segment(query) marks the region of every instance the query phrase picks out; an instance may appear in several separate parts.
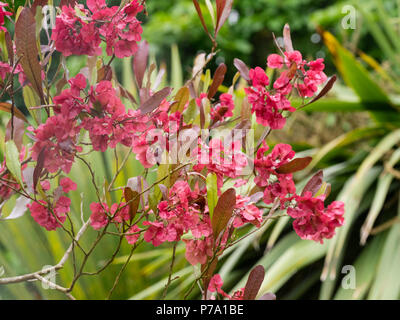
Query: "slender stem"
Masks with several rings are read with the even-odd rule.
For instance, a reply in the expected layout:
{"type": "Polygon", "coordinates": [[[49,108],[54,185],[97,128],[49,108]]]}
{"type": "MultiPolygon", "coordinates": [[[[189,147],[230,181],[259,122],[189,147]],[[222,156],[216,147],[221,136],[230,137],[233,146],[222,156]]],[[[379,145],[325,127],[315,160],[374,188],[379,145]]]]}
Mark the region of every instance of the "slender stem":
{"type": "Polygon", "coordinates": [[[56,284],[41,276],[37,274],[36,273],[35,278],[43,283],[47,284],[51,288],[53,288],[63,293],[71,300],[76,300],[67,290],[67,288],[65,288],[56,284]]]}
{"type": "Polygon", "coordinates": [[[129,149],[129,151],[126,155],[122,162],[120,167],[117,166],[117,170],[110,183],[108,187],[108,192],[110,192],[111,188],[115,182],[115,181],[125,165],[128,159],[132,152],[132,149],[129,149]]]}
{"type": "Polygon", "coordinates": [[[162,298],[162,300],[164,300],[166,296],[168,289],[172,281],[171,278],[172,278],[173,268],[176,256],[176,249],[178,242],[175,242],[173,247],[172,260],[171,262],[169,274],[167,283],[166,283],[162,298]]]}
{"type": "Polygon", "coordinates": [[[380,225],[371,230],[370,234],[373,235],[377,234],[386,230],[393,226],[394,224],[399,223],[400,223],[400,217],[397,216],[380,225]]]}
{"type": "Polygon", "coordinates": [[[111,297],[115,289],[119,282],[120,278],[122,274],[129,262],[133,254],[133,253],[138,246],[140,244],[144,241],[142,239],[141,241],[137,243],[133,246],[127,259],[122,267],[119,272],[114,282],[113,286],[109,292],[109,293],[106,299],[109,300],[111,297]]]}
{"type": "Polygon", "coordinates": [[[105,234],[106,231],[109,225],[108,223],[104,228],[102,232],[100,233],[99,234],[95,241],[92,245],[88,252],[85,254],[79,271],[78,274],[76,274],[69,288],[68,287],[68,292],[71,292],[78,279],[82,276],[83,272],[83,270],[86,264],[89,257],[105,234]]]}
{"type": "Polygon", "coordinates": [[[98,270],[94,272],[82,272],[82,275],[87,275],[91,276],[92,275],[96,275],[102,272],[103,271],[113,262],[121,247],[123,236],[120,236],[118,244],[116,249],[109,260],[98,270]]]}
{"type": "MultiPolygon", "coordinates": [[[[46,268],[35,272],[18,276],[5,278],[0,278],[0,285],[2,284],[6,284],[17,283],[30,280],[37,279],[37,275],[43,275],[48,273],[49,272],[61,269],[65,264],[69,257],[73,249],[73,245],[72,243],[66,251],[64,255],[57,265],[46,268]]],[[[86,230],[90,222],[90,220],[88,220],[81,228],[78,232],[75,238],[76,243],[81,237],[86,230]]]]}

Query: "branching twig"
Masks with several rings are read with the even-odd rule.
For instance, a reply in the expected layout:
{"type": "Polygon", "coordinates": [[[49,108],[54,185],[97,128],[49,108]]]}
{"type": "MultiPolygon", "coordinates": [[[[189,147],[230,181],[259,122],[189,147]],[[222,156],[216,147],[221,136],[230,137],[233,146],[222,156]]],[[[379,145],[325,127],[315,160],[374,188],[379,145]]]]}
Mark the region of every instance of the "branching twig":
{"type": "Polygon", "coordinates": [[[144,241],[142,239],[141,241],[136,243],[132,248],[130,253],[128,257],[118,274],[114,282],[113,286],[109,292],[107,298],[105,299],[109,300],[111,298],[112,294],[114,291],[119,282],[120,278],[122,274],[129,262],[133,254],[133,253],[138,246],[140,244],[144,241]]]}
{"type": "MultiPolygon", "coordinates": [[[[37,276],[43,275],[48,273],[52,271],[56,271],[60,269],[64,266],[70,255],[73,249],[73,242],[68,248],[58,264],[35,272],[23,275],[12,277],[4,278],[0,278],[0,285],[2,284],[6,284],[17,283],[26,281],[34,279],[37,279],[37,276]]],[[[90,221],[89,219],[81,228],[78,232],[75,238],[76,243],[80,239],[82,235],[85,231],[89,225],[90,221]]]]}
{"type": "Polygon", "coordinates": [[[120,167],[118,168],[108,187],[108,192],[110,192],[111,188],[115,182],[116,178],[117,178],[121,171],[124,167],[128,159],[132,152],[132,149],[129,149],[129,151],[123,160],[120,167]]]}
{"type": "Polygon", "coordinates": [[[166,296],[168,289],[172,281],[171,279],[173,271],[173,267],[175,262],[176,254],[176,249],[178,242],[175,242],[174,246],[173,247],[172,260],[171,262],[169,274],[167,283],[166,283],[162,298],[164,300],[166,296]]]}
{"type": "Polygon", "coordinates": [[[50,286],[50,288],[53,288],[63,293],[71,300],[76,300],[68,291],[67,293],[67,288],[65,288],[56,284],[41,276],[37,274],[36,273],[35,278],[43,283],[44,283],[50,286]]]}

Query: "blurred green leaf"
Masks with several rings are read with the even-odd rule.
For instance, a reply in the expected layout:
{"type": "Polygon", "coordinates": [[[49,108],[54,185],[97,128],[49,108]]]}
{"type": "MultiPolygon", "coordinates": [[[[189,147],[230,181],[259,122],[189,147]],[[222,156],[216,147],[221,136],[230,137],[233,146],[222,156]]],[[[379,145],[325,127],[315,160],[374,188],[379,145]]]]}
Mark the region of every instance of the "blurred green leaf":
{"type": "MultiPolygon", "coordinates": [[[[368,299],[379,300],[377,299],[388,300],[395,300],[399,299],[400,293],[400,278],[398,275],[398,271],[400,268],[400,252],[399,248],[400,240],[400,224],[396,223],[391,228],[386,239],[378,265],[375,278],[368,296],[368,299]]],[[[396,216],[400,217],[400,202],[399,200],[398,215],[396,216]]]]}
{"type": "Polygon", "coordinates": [[[21,169],[21,164],[19,158],[19,153],[14,141],[10,140],[5,143],[5,145],[6,165],[8,169],[13,176],[18,182],[22,187],[23,185],[21,169]]]}
{"type": "Polygon", "coordinates": [[[212,219],[214,211],[214,209],[217,203],[218,199],[218,195],[217,178],[216,174],[211,172],[207,176],[206,180],[207,194],[207,200],[209,211],[210,219],[212,219]]]}

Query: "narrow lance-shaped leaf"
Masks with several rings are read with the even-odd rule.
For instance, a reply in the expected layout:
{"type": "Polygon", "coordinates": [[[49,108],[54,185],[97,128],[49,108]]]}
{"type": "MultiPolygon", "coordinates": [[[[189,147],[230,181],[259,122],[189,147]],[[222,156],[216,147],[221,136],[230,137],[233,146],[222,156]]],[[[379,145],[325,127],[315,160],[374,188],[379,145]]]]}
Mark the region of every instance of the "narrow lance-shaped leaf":
{"type": "Polygon", "coordinates": [[[323,88],[319,93],[318,95],[314,97],[311,101],[301,107],[301,108],[311,104],[317,101],[326,95],[332,88],[337,79],[337,77],[336,75],[332,75],[334,76],[330,77],[326,84],[323,88]]]}
{"type": "Polygon", "coordinates": [[[234,208],[236,204],[236,194],[235,189],[231,188],[223,193],[220,197],[214,209],[213,217],[212,217],[211,221],[214,237],[216,240],[219,235],[226,227],[229,221],[232,216],[234,208]]]}
{"type": "Polygon", "coordinates": [[[109,66],[106,65],[97,70],[97,82],[103,81],[104,80],[111,81],[112,77],[112,68],[109,66]]]}
{"type": "Polygon", "coordinates": [[[149,99],[144,102],[139,109],[143,114],[149,113],[156,109],[161,103],[163,99],[165,99],[170,93],[172,88],[166,87],[152,95],[149,99]]]}
{"type": "Polygon", "coordinates": [[[250,81],[249,73],[249,69],[247,65],[241,60],[237,58],[235,58],[234,61],[234,65],[240,73],[243,78],[247,81],[250,81]]]}
{"type": "Polygon", "coordinates": [[[168,189],[165,185],[160,183],[160,184],[157,185],[159,188],[161,192],[163,200],[167,200],[168,198],[168,189]]]}
{"type": "Polygon", "coordinates": [[[5,140],[7,141],[13,139],[19,151],[21,150],[23,145],[24,127],[25,124],[24,121],[14,116],[12,119],[10,119],[7,125],[6,130],[6,135],[5,140]]]}
{"type": "MultiPolygon", "coordinates": [[[[4,102],[0,102],[0,110],[7,112],[11,114],[12,113],[11,108],[12,110],[12,106],[10,103],[4,102]]],[[[14,107],[13,114],[14,112],[14,116],[28,123],[28,121],[22,112],[16,107],[14,107]]]]}
{"type": "Polygon", "coordinates": [[[161,65],[160,70],[159,70],[155,79],[152,85],[152,90],[154,91],[158,88],[162,81],[166,72],[165,66],[163,65],[161,65]]]}
{"type": "Polygon", "coordinates": [[[31,9],[34,15],[36,12],[36,8],[39,7],[43,7],[47,5],[48,4],[48,0],[35,0],[32,5],[31,8],[31,9]]]}
{"type": "Polygon", "coordinates": [[[296,74],[297,70],[297,66],[295,62],[292,62],[287,73],[287,76],[290,80],[293,79],[296,74]]]}
{"type": "Polygon", "coordinates": [[[263,266],[261,265],[257,265],[250,273],[247,282],[244,289],[243,299],[246,300],[253,300],[256,298],[265,276],[265,271],[263,266]]]}
{"type": "MultiPolygon", "coordinates": [[[[194,99],[198,97],[197,91],[194,85],[193,81],[191,81],[188,83],[189,93],[190,91],[190,96],[194,99]]],[[[187,113],[186,114],[187,116],[187,113]]]]}
{"type": "Polygon", "coordinates": [[[23,70],[27,78],[39,96],[43,105],[45,103],[42,84],[41,71],[41,67],[38,58],[38,53],[36,37],[36,22],[33,14],[30,8],[23,8],[15,25],[15,40],[17,55],[21,58],[20,62],[23,70]]]}
{"type": "Polygon", "coordinates": [[[216,39],[217,34],[228,18],[231,12],[233,3],[233,0],[216,0],[217,8],[217,23],[215,31],[215,36],[214,36],[216,39]]]}
{"type": "Polygon", "coordinates": [[[8,58],[10,65],[13,65],[14,63],[14,53],[12,40],[10,35],[8,31],[5,31],[5,40],[8,54],[8,58]]]}
{"type": "Polygon", "coordinates": [[[228,93],[232,95],[234,91],[235,86],[237,82],[238,81],[240,76],[240,72],[236,72],[232,80],[232,84],[231,85],[228,89],[228,93]]]}
{"type": "Polygon", "coordinates": [[[59,95],[64,87],[64,86],[68,84],[68,82],[66,78],[65,73],[62,78],[56,83],[56,95],[59,95]]]}
{"type": "Polygon", "coordinates": [[[200,116],[200,128],[203,129],[204,129],[205,125],[205,114],[204,107],[203,103],[201,103],[199,108],[200,116]]]}
{"type": "Polygon", "coordinates": [[[146,85],[143,84],[143,88],[140,89],[140,99],[141,103],[145,102],[150,97],[152,81],[152,76],[153,72],[157,69],[157,67],[155,63],[151,63],[148,69],[146,77],[146,85]]]}
{"type": "Polygon", "coordinates": [[[193,0],[194,5],[201,22],[202,25],[206,33],[211,37],[211,36],[206,25],[201,9],[199,4],[197,0],[193,0]]]}
{"type": "Polygon", "coordinates": [[[287,174],[295,172],[300,171],[307,167],[312,160],[312,158],[310,157],[305,157],[303,158],[297,158],[279,167],[276,171],[278,173],[283,174],[287,174]]]}
{"type": "Polygon", "coordinates": [[[183,73],[180,55],[178,46],[176,44],[172,44],[174,45],[171,45],[171,59],[170,78],[170,82],[171,86],[175,89],[179,88],[183,86],[183,73]]]}
{"type": "Polygon", "coordinates": [[[305,196],[303,195],[308,191],[309,191],[314,195],[316,194],[321,187],[323,182],[323,172],[324,171],[320,170],[310,179],[304,188],[301,194],[301,196],[305,196]]]}
{"type": "Polygon", "coordinates": [[[241,120],[244,121],[248,121],[250,124],[251,127],[251,114],[252,116],[251,109],[251,105],[248,100],[247,96],[243,99],[242,103],[241,114],[240,112],[241,120]]]}
{"type": "Polygon", "coordinates": [[[186,87],[182,87],[177,93],[175,96],[175,102],[171,105],[170,110],[171,113],[175,113],[176,111],[183,112],[184,108],[189,100],[190,96],[190,92],[188,88],[186,87]]]}
{"type": "Polygon", "coordinates": [[[216,70],[213,79],[213,81],[208,91],[208,98],[210,99],[214,97],[218,90],[218,89],[223,82],[227,69],[226,65],[223,63],[221,63],[216,70]]]}
{"type": "Polygon", "coordinates": [[[27,210],[26,204],[27,205],[29,204],[31,200],[28,198],[24,196],[20,196],[16,201],[16,202],[12,210],[12,212],[6,217],[2,219],[5,220],[9,220],[16,219],[23,216],[27,210]]]}
{"type": "Polygon", "coordinates": [[[283,36],[285,49],[287,52],[291,52],[294,50],[293,47],[291,37],[290,29],[289,24],[285,24],[283,31],[283,36]]]}
{"type": "Polygon", "coordinates": [[[125,98],[130,100],[133,104],[137,105],[137,102],[133,95],[131,93],[121,86],[119,86],[120,92],[121,92],[121,96],[125,98]]]}
{"type": "Polygon", "coordinates": [[[26,185],[26,189],[30,194],[34,193],[33,184],[33,176],[34,168],[32,167],[25,167],[22,171],[22,176],[23,180],[26,185]]]}
{"type": "Polygon", "coordinates": [[[46,153],[45,150],[47,149],[43,148],[39,153],[36,165],[34,169],[33,176],[33,188],[36,192],[36,187],[42,173],[44,165],[46,153]]]}
{"type": "Polygon", "coordinates": [[[131,220],[132,221],[136,215],[136,213],[137,213],[140,201],[139,193],[137,191],[133,191],[130,187],[125,187],[124,190],[124,196],[125,200],[128,204],[129,201],[128,207],[129,205],[129,213],[131,220]]]}
{"type": "Polygon", "coordinates": [[[324,190],[325,197],[328,198],[331,192],[331,185],[330,183],[326,183],[326,186],[324,190]]]}
{"type": "Polygon", "coordinates": [[[9,140],[5,144],[6,166],[10,172],[18,182],[22,187],[22,180],[21,165],[19,159],[19,153],[17,148],[13,140],[9,140]]]}
{"type": "Polygon", "coordinates": [[[318,190],[314,195],[314,197],[317,197],[321,195],[325,195],[326,199],[328,197],[331,191],[331,185],[328,183],[324,181],[321,186],[318,190]]]}
{"type": "Polygon", "coordinates": [[[257,192],[249,196],[249,199],[248,203],[256,203],[262,199],[264,195],[264,193],[262,192],[257,192]]]}
{"type": "Polygon", "coordinates": [[[218,199],[217,181],[217,177],[215,173],[209,173],[207,176],[206,180],[207,194],[207,199],[210,219],[212,219],[214,211],[214,209],[217,203],[218,199]]]}
{"type": "Polygon", "coordinates": [[[146,180],[141,176],[136,176],[138,177],[129,178],[127,182],[127,187],[128,187],[139,194],[141,194],[140,199],[141,197],[141,203],[143,209],[148,203],[149,199],[149,192],[150,191],[142,192],[148,188],[148,184],[146,180]]]}
{"type": "Polygon", "coordinates": [[[133,64],[135,77],[139,88],[142,88],[143,84],[143,80],[146,68],[147,68],[147,62],[149,50],[149,46],[148,42],[144,40],[140,42],[138,46],[138,50],[135,55],[134,57],[133,64]]]}
{"type": "Polygon", "coordinates": [[[216,27],[216,22],[215,17],[214,8],[210,0],[205,0],[207,8],[211,17],[211,19],[213,24],[214,30],[216,27]]]}

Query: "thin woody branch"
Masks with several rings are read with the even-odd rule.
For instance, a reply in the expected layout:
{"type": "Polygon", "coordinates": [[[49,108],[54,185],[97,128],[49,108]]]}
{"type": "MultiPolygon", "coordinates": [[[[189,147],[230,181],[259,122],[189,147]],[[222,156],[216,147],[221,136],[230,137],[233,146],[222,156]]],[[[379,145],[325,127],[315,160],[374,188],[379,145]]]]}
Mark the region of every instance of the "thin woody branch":
{"type": "MultiPolygon", "coordinates": [[[[59,263],[54,266],[50,267],[31,273],[13,277],[4,278],[0,278],[0,285],[5,284],[9,284],[22,282],[35,279],[39,276],[44,275],[52,271],[56,271],[63,268],[71,253],[73,249],[73,242],[68,248],[59,262],[59,263]]],[[[81,228],[76,235],[75,240],[77,243],[89,225],[91,220],[88,220],[81,228]]]]}

